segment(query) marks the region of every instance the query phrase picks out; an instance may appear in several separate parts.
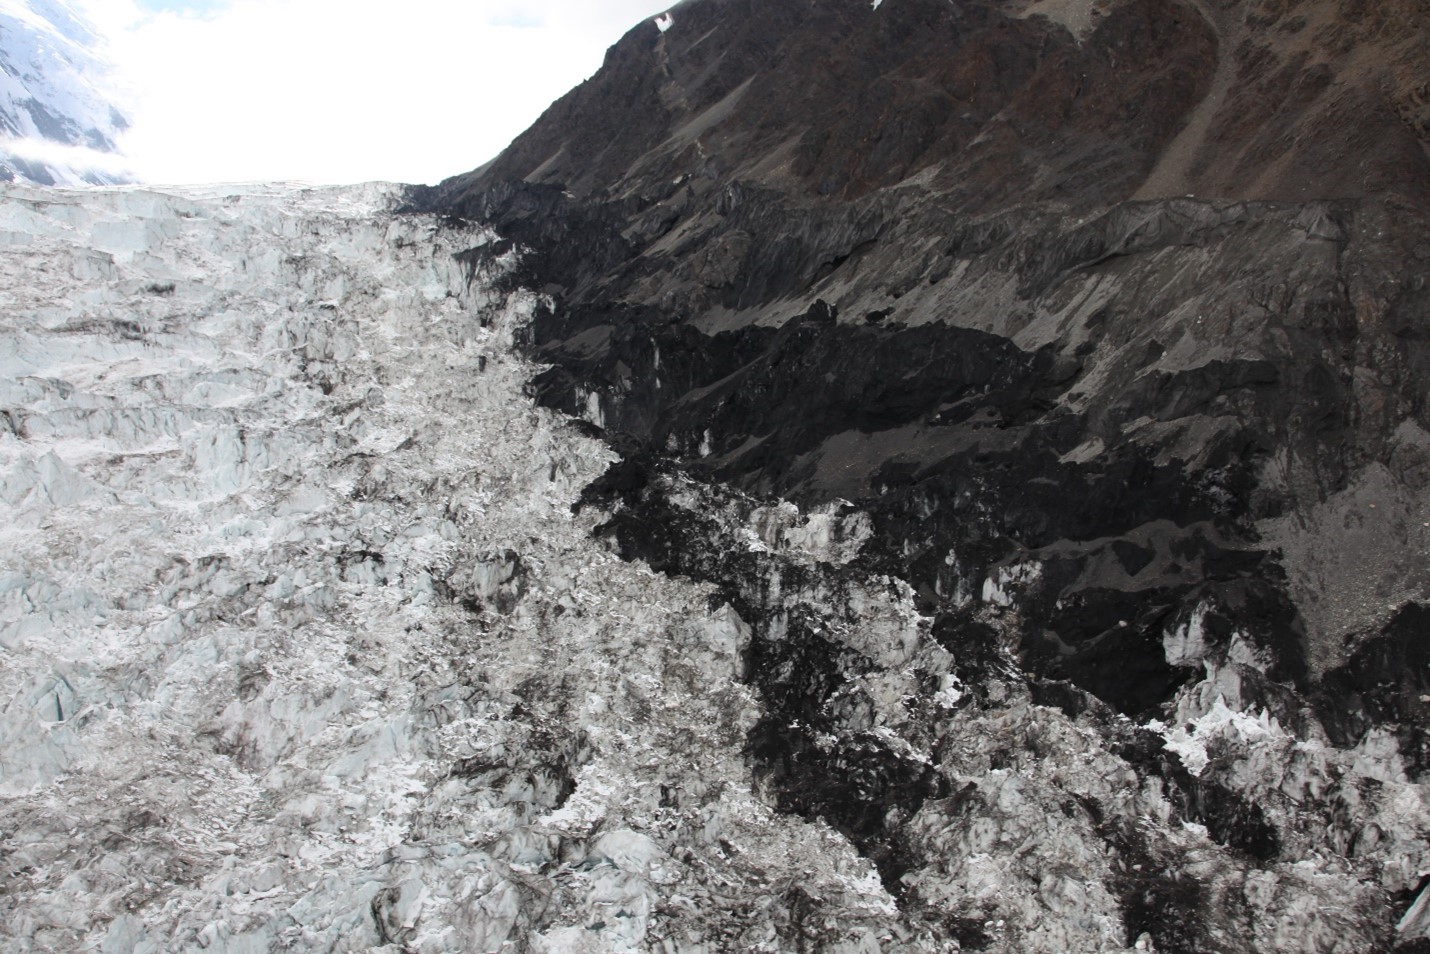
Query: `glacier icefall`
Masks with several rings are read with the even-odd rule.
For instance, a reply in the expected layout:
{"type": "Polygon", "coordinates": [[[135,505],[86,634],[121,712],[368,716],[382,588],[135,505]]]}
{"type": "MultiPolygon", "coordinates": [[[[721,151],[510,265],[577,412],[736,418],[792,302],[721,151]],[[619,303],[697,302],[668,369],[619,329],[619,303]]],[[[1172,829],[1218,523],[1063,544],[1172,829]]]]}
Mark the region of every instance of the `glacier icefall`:
{"type": "Polygon", "coordinates": [[[889,905],[865,861],[829,830],[773,814],[745,784],[741,748],[755,705],[738,677],[738,629],[701,587],[621,562],[590,535],[596,515],[572,515],[571,504],[612,455],[522,396],[530,368],[513,353],[512,336],[538,299],[473,282],[451,254],[491,238],[387,213],[399,195],[387,188],[235,187],[71,193],[6,187],[0,202],[5,239],[0,359],[6,427],[0,431],[0,751],[0,816],[5,944],[19,950],[363,950],[389,943],[416,950],[494,950],[516,936],[553,950],[641,945],[660,904],[686,905],[710,918],[743,899],[667,891],[703,865],[711,883],[739,884],[751,869],[849,894],[872,925],[889,905]],[[673,808],[674,790],[700,793],[673,808]]]}

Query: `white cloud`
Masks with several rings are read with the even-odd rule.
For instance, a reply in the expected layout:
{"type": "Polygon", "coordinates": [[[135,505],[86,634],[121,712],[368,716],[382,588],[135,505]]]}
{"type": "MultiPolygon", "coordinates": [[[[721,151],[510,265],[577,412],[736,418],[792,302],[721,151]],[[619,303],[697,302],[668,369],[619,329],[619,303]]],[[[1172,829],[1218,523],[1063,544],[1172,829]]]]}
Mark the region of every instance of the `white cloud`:
{"type": "Polygon", "coordinates": [[[71,146],[38,137],[22,137],[0,136],[0,155],[9,155],[28,162],[32,162],[81,173],[91,172],[124,178],[132,174],[131,164],[124,157],[79,146],[71,146]]]}
{"type": "Polygon", "coordinates": [[[495,155],[553,100],[596,70],[607,47],[631,26],[666,9],[650,0],[537,0],[521,3],[451,0],[233,0],[225,10],[202,16],[142,15],[131,0],[87,0],[91,16],[112,38],[110,54],[134,100],[133,128],[122,144],[140,175],[151,181],[209,181],[288,178],[324,182],[348,182],[372,179],[430,182],[471,169],[495,155]]]}

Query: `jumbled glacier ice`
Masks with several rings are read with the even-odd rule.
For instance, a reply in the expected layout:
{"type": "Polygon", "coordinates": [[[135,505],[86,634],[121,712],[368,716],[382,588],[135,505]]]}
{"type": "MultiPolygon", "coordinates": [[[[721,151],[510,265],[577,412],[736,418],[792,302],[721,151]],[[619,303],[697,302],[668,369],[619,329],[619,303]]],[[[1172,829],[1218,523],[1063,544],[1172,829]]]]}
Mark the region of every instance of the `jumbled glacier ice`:
{"type": "MultiPolygon", "coordinates": [[[[746,736],[763,711],[741,672],[751,627],[709,587],[621,561],[593,531],[604,515],[571,506],[614,456],[524,395],[532,370],[514,346],[539,297],[500,282],[517,253],[487,259],[461,254],[496,237],[394,210],[399,190],[379,185],[330,190],[277,186],[69,192],[0,189],[0,865],[0,946],[16,951],[476,951],[784,951],[955,951],[903,917],[872,864],[828,824],[774,812],[745,761],[746,736]]],[[[976,706],[953,675],[921,689],[913,671],[952,671],[906,590],[886,579],[841,595],[862,621],[831,635],[872,662],[847,728],[943,773],[958,795],[928,802],[907,822],[921,853],[904,881],[930,903],[961,913],[965,936],[996,952],[1150,950],[1149,936],[1130,937],[1113,888],[1144,877],[1110,854],[1104,825],[1134,829],[1148,866],[1170,857],[1227,900],[1227,950],[1357,951],[1378,930],[1361,916],[1430,868],[1423,790],[1397,769],[1394,742],[1343,753],[1238,707],[1235,673],[1210,667],[1160,734],[1194,777],[1214,775],[1263,805],[1284,846],[1276,861],[1257,861],[1183,822],[1157,779],[1141,777],[1107,746],[1108,733],[1147,733],[1035,705],[1019,680],[978,687],[976,706]]],[[[773,558],[842,566],[867,533],[861,515],[801,514],[789,504],[760,504],[721,518],[748,521],[732,535],[773,558]]],[[[691,508],[711,508],[693,484],[671,494],[691,508]]],[[[1194,653],[1192,631],[1168,652],[1194,653]]],[[[790,605],[817,595],[775,592],[790,605]]]]}
{"type": "Polygon", "coordinates": [[[735,888],[754,867],[842,896],[873,924],[889,907],[871,867],[830,831],[772,814],[744,783],[741,745],[755,705],[736,677],[741,627],[699,589],[620,562],[590,537],[597,515],[573,516],[570,505],[611,454],[522,396],[529,368],[512,354],[512,335],[537,302],[526,292],[500,297],[452,256],[491,237],[387,213],[397,194],[386,186],[324,191],[278,187],[65,193],[12,187],[0,193],[0,506],[0,945],[12,950],[174,951],[365,950],[389,943],[420,951],[495,951],[520,936],[534,950],[611,950],[645,946],[656,910],[745,904],[735,888]],[[702,794],[695,811],[658,813],[662,783],[702,794]]]}

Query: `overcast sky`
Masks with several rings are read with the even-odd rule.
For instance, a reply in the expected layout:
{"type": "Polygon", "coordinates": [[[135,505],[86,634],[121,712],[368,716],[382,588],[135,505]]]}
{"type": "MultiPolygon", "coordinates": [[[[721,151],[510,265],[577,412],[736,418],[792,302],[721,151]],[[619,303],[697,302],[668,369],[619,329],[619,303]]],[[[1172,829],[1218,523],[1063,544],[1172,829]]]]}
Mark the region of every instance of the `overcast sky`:
{"type": "Polygon", "coordinates": [[[140,177],[155,183],[293,178],[334,184],[376,179],[430,183],[481,165],[536,119],[549,103],[597,69],[606,48],[640,20],[663,12],[671,0],[239,0],[77,0],[111,40],[110,54],[133,106],[133,128],[123,145],[140,177]]]}

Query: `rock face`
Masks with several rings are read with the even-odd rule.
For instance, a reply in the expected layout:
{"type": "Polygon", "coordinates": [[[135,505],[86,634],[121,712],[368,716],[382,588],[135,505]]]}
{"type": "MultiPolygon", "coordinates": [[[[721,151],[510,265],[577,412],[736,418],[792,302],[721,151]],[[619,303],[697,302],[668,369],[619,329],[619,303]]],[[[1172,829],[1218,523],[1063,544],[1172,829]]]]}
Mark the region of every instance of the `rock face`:
{"type": "MultiPolygon", "coordinates": [[[[745,675],[767,712],[747,740],[750,767],[772,805],[830,823],[876,864],[903,918],[930,917],[947,942],[1015,950],[1090,950],[1147,936],[1159,950],[1364,950],[1393,946],[1395,925],[1420,883],[1419,821],[1371,821],[1390,787],[1418,805],[1427,758],[1423,604],[1430,599],[1430,430],[1424,381],[1430,366],[1430,114],[1426,113],[1430,26],[1414,4],[1141,1],[1099,2],[687,0],[665,30],[643,23],[610,50],[605,65],[487,167],[411,196],[413,206],[492,226],[506,241],[472,257],[520,246],[523,265],[506,281],[553,296],[527,331],[539,401],[595,424],[626,457],[589,495],[614,510],[603,531],[626,557],[716,586],[752,631],[745,675]],[[793,506],[862,528],[857,556],[807,577],[743,554],[726,524],[688,503],[703,496],[754,501],[709,509],[793,506]],[[857,609],[820,597],[873,578],[908,588],[928,657],[864,643],[857,609]],[[849,700],[855,685],[899,677],[918,658],[892,738],[876,744],[860,735],[883,723],[849,700]],[[1006,879],[1084,878],[1072,895],[1050,882],[1033,901],[976,905],[984,858],[1006,879]],[[1303,920],[1316,889],[1301,877],[1336,869],[1348,934],[1303,920]],[[1064,731],[1093,739],[1111,788],[1063,785],[1056,763],[1081,749],[1064,731]],[[996,774],[1057,813],[988,829],[1009,794],[996,774]],[[1047,935],[1095,909],[1105,935],[1047,935]],[[1150,841],[1121,823],[1142,811],[1159,818],[1150,841]],[[1078,829],[1078,849],[1058,855],[1062,820],[1078,829]],[[1165,801],[1154,811],[1126,800],[1151,789],[1165,801]],[[958,716],[936,714],[952,677],[958,716]],[[1214,850],[1181,842],[1194,829],[1214,850]]],[[[1401,941],[1425,931],[1408,917],[1401,941]]]]}

